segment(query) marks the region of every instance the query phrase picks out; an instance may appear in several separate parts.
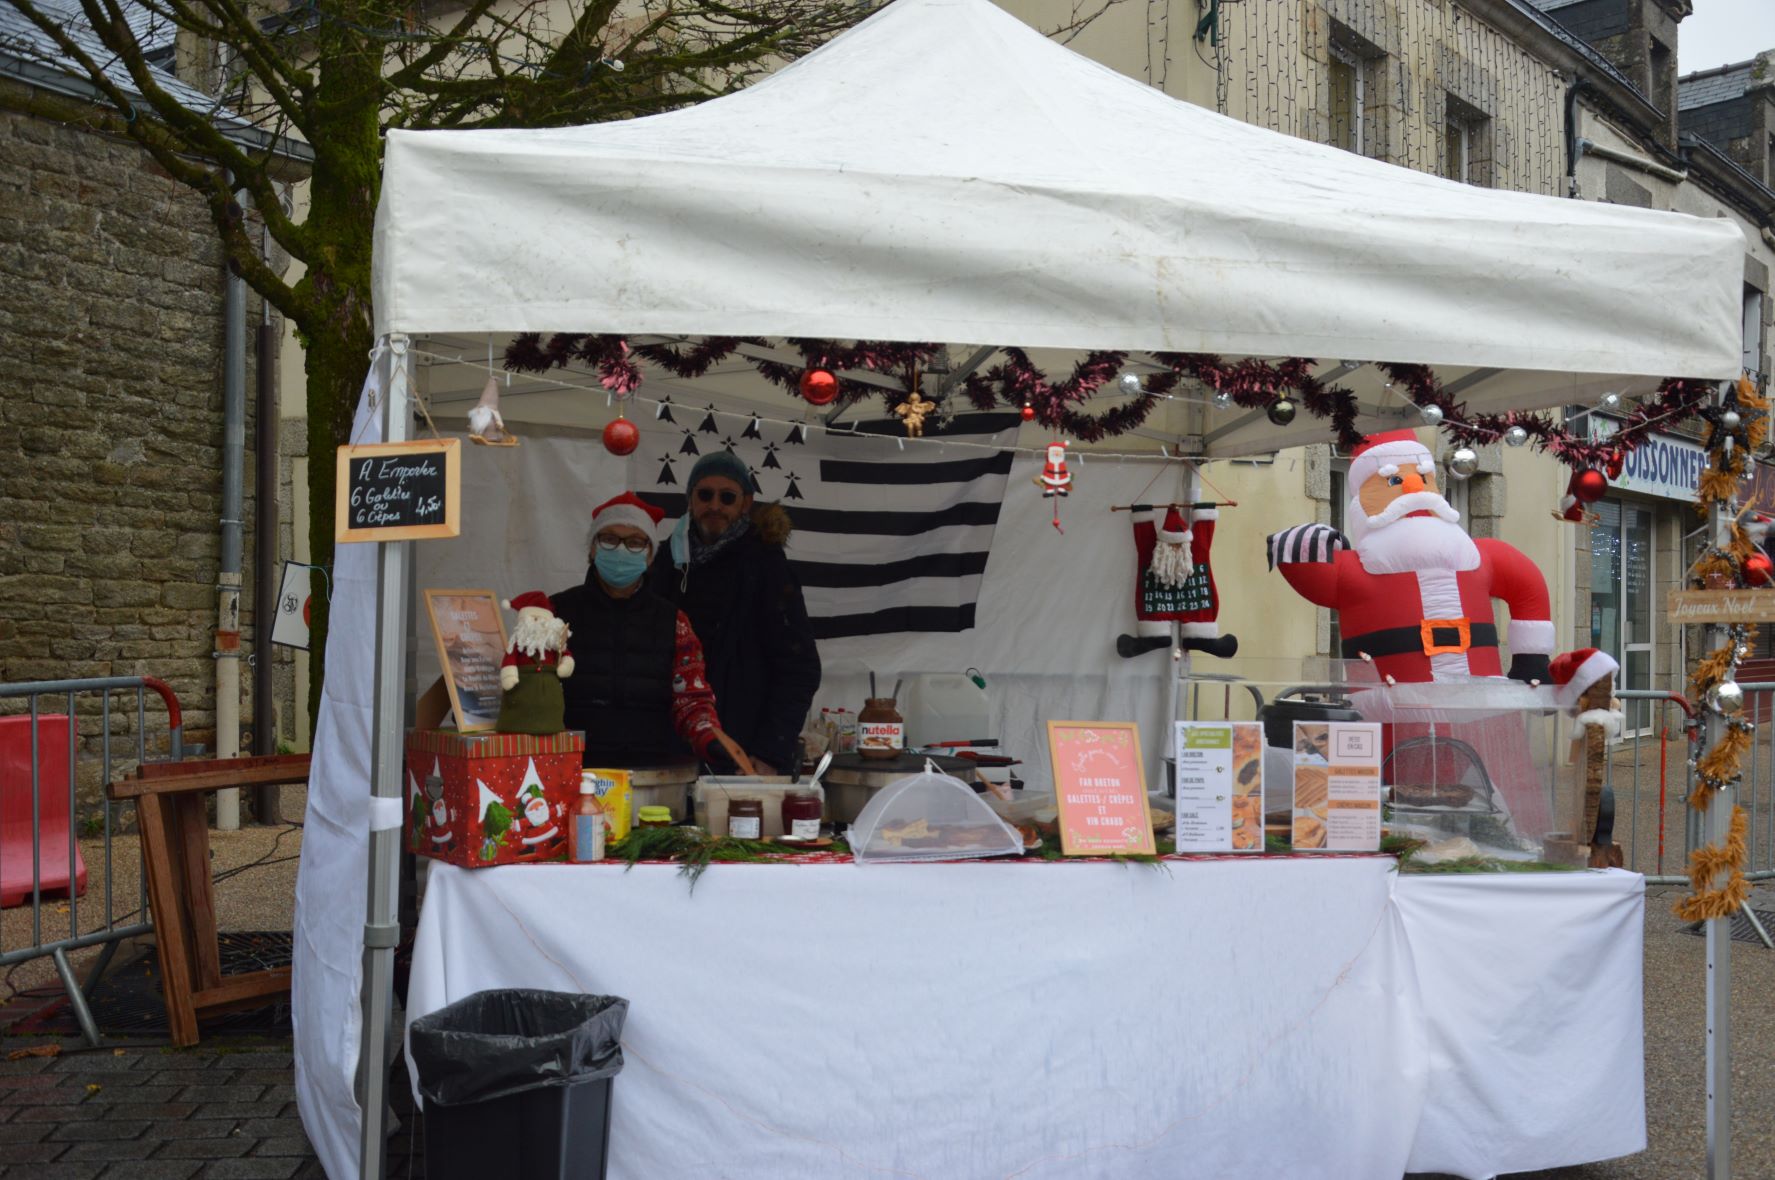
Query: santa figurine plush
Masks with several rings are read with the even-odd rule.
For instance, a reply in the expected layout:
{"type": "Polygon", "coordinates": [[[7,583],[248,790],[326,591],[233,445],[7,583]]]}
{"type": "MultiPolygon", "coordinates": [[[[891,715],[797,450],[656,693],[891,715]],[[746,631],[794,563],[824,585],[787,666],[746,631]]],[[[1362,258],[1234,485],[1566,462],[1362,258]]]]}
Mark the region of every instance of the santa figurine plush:
{"type": "Polygon", "coordinates": [[[503,604],[518,614],[499,673],[503,694],[496,730],[503,733],[554,734],[564,730],[564,698],[560,682],[571,675],[575,664],[568,649],[569,627],[555,615],[553,605],[545,594],[531,590],[503,604]]]}
{"type": "Polygon", "coordinates": [[[1323,524],[1300,525],[1268,537],[1269,561],[1303,598],[1339,612],[1343,659],[1371,659],[1383,677],[1396,682],[1422,682],[1502,675],[1500,641],[1507,641],[1512,657],[1508,676],[1521,681],[1545,682],[1555,639],[1547,587],[1540,569],[1516,548],[1496,539],[1473,540],[1459,525],[1459,515],[1438,491],[1433,456],[1410,430],[1371,435],[1353,452],[1348,477],[1347,536],[1323,524]],[[1499,634],[1490,600],[1504,601],[1511,614],[1507,634],[1499,634]]]}

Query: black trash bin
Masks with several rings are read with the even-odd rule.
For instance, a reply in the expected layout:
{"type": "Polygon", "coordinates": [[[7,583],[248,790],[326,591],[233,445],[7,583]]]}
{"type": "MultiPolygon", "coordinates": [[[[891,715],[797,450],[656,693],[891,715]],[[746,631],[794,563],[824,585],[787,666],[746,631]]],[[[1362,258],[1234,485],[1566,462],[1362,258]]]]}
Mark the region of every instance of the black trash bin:
{"type": "Polygon", "coordinates": [[[434,1180],[486,1180],[494,1176],[528,1180],[604,1180],[607,1164],[612,1082],[624,1063],[619,1042],[628,1002],[618,997],[515,989],[481,991],[412,1022],[408,1044],[423,1096],[427,1176],[434,1180]]]}

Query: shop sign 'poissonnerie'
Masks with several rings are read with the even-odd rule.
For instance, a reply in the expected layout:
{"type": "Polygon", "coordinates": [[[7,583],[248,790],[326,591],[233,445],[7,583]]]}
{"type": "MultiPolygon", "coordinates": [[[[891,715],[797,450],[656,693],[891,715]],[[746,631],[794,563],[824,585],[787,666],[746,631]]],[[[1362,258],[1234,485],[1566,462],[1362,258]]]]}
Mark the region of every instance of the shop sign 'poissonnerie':
{"type": "MultiPolygon", "coordinates": [[[[1611,480],[1611,486],[1618,490],[1692,502],[1696,500],[1698,481],[1706,462],[1706,451],[1696,442],[1666,434],[1654,434],[1640,446],[1625,455],[1621,477],[1611,480]]],[[[1602,438],[1613,434],[1618,424],[1594,414],[1590,418],[1593,438],[1602,438]]]]}

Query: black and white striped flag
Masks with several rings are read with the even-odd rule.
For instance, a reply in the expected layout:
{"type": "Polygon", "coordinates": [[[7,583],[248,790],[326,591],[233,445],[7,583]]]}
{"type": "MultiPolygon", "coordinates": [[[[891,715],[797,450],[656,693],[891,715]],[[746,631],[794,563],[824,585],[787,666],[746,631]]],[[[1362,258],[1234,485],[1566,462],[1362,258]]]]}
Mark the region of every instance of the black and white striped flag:
{"type": "MultiPolygon", "coordinates": [[[[790,427],[700,404],[674,401],[663,418],[640,410],[641,446],[630,459],[631,486],[675,522],[685,511],[688,475],[700,455],[727,448],[748,465],[758,500],[781,502],[795,528],[787,553],[801,583],[817,638],[824,639],[903,632],[957,632],[974,627],[978,594],[1013,459],[1013,451],[895,441],[904,435],[899,420],[860,421],[827,429],[817,420],[790,427]]],[[[1013,445],[1020,417],[1014,412],[964,412],[939,427],[927,423],[927,437],[1006,447],[1013,445]]]]}

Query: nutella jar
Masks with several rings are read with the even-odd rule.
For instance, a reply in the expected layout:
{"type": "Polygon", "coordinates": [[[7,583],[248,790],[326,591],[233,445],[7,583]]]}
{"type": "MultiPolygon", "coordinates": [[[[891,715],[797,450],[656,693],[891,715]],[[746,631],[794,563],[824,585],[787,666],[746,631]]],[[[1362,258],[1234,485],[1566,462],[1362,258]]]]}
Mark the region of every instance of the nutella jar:
{"type": "Polygon", "coordinates": [[[893,759],[901,753],[904,747],[904,723],[893,698],[871,698],[866,700],[864,709],[857,715],[858,727],[857,751],[863,758],[878,759],[893,759]]]}
{"type": "Polygon", "coordinates": [[[733,838],[757,840],[762,838],[763,803],[761,799],[731,799],[728,809],[728,835],[733,838]]]}

